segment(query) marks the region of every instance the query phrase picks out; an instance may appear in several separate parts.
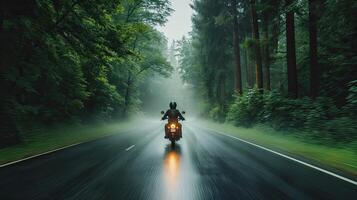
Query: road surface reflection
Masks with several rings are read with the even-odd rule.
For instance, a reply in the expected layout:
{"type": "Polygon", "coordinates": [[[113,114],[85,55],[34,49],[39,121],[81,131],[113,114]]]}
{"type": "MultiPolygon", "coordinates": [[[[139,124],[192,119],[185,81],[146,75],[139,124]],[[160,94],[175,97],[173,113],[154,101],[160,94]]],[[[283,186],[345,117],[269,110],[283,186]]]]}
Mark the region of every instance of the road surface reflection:
{"type": "Polygon", "coordinates": [[[165,149],[164,164],[165,176],[166,186],[168,190],[172,190],[173,189],[177,186],[179,177],[180,166],[181,156],[181,150],[180,146],[177,144],[175,146],[167,145],[165,149]]]}

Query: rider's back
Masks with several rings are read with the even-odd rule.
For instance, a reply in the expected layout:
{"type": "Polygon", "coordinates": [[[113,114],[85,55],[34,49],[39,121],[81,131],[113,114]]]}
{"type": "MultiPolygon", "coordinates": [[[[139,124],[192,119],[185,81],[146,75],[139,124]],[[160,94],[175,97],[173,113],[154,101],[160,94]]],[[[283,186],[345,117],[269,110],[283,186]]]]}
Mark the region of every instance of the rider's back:
{"type": "Polygon", "coordinates": [[[180,115],[178,110],[176,109],[170,109],[166,111],[167,115],[167,116],[169,120],[177,120],[179,116],[180,115]]]}
{"type": "Polygon", "coordinates": [[[169,122],[181,120],[185,120],[185,118],[181,115],[180,111],[176,109],[177,104],[175,103],[177,102],[170,102],[169,106],[170,108],[170,109],[166,111],[166,112],[162,118],[162,120],[168,119],[169,121],[169,122]]]}

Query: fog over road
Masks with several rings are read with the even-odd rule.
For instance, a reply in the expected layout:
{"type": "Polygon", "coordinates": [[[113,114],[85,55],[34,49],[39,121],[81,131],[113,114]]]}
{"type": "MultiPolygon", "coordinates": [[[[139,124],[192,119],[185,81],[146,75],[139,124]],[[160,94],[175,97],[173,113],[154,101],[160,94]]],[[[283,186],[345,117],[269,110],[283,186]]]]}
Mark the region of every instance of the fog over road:
{"type": "Polygon", "coordinates": [[[162,199],[166,200],[173,199],[306,199],[357,199],[357,186],[311,168],[232,138],[203,129],[189,122],[183,122],[183,138],[175,147],[171,147],[170,142],[163,138],[163,123],[137,124],[143,126],[134,130],[82,144],[53,153],[5,167],[0,168],[0,199],[81,199],[85,200],[96,199],[162,199]]]}

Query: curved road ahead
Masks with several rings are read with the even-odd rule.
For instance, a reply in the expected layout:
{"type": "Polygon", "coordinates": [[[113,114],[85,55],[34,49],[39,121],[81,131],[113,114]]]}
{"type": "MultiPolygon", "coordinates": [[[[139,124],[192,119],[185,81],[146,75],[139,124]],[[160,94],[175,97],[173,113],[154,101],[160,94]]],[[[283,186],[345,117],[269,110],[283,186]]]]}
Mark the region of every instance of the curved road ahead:
{"type": "Polygon", "coordinates": [[[163,139],[163,129],[162,124],[157,124],[93,141],[5,167],[0,168],[0,200],[21,199],[81,199],[85,200],[98,199],[112,200],[123,199],[150,199],[155,200],[196,199],[200,200],[219,199],[357,199],[357,186],[311,168],[232,138],[199,128],[184,122],[184,138],[173,148],[169,145],[169,141],[163,139]]]}

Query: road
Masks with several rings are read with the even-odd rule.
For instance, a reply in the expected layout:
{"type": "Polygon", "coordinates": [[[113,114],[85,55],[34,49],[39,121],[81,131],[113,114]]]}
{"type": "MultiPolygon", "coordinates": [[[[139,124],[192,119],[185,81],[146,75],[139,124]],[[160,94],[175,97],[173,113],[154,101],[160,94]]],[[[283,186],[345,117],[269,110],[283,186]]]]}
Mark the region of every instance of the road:
{"type": "Polygon", "coordinates": [[[130,131],[83,144],[8,166],[0,169],[0,200],[21,199],[81,199],[85,200],[98,199],[150,199],[155,200],[196,199],[200,200],[217,199],[357,199],[357,186],[301,164],[235,139],[200,128],[187,122],[183,127],[184,131],[184,137],[175,147],[171,147],[168,141],[163,139],[163,129],[162,124],[153,124],[130,131]]]}

